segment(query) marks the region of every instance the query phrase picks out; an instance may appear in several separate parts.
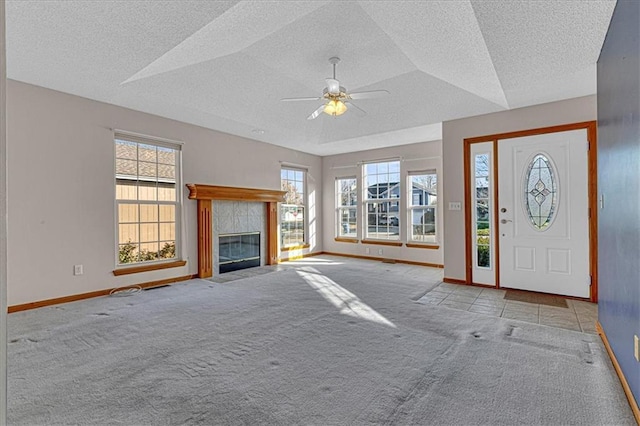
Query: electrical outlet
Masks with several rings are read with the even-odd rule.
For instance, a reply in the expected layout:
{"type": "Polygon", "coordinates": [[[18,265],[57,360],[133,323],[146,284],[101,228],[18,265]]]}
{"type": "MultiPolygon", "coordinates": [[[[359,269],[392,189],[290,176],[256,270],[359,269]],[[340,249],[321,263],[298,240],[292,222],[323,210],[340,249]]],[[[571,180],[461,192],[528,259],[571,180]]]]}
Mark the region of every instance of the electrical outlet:
{"type": "Polygon", "coordinates": [[[74,265],[74,275],[76,276],[83,275],[83,265],[74,265]]]}
{"type": "Polygon", "coordinates": [[[366,254],[370,254],[370,249],[368,246],[366,249],[365,247],[365,252],[366,254]]]}
{"type": "Polygon", "coordinates": [[[383,255],[383,249],[378,249],[378,255],[383,255]]]}
{"type": "Polygon", "coordinates": [[[636,335],[634,335],[634,354],[636,361],[640,362],[640,344],[639,337],[636,335]]]}

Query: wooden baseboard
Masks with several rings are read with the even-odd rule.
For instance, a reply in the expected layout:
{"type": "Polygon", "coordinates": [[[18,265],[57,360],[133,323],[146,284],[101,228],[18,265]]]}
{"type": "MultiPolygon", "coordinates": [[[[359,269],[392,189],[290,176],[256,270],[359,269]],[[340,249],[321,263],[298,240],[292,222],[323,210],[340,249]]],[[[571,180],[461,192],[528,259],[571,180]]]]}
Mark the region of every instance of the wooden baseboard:
{"type": "Polygon", "coordinates": [[[282,263],[295,260],[299,260],[303,258],[306,258],[316,256],[323,254],[323,252],[315,252],[311,253],[306,253],[302,254],[302,253],[291,256],[285,259],[279,259],[278,263],[282,263]]]}
{"type": "Polygon", "coordinates": [[[323,254],[337,256],[352,258],[368,260],[381,261],[391,261],[397,263],[409,264],[413,265],[431,267],[444,269],[444,265],[424,262],[408,261],[410,260],[393,259],[377,257],[360,255],[342,253],[332,252],[325,252],[327,251],[321,253],[323,254]]]}
{"type": "Polygon", "coordinates": [[[596,329],[601,338],[606,349],[623,388],[635,418],[636,422],[640,425],[640,409],[636,400],[631,390],[619,364],[611,348],[605,333],[599,321],[596,321],[596,329]]]}
{"type": "MultiPolygon", "coordinates": [[[[106,289],[91,292],[67,296],[11,306],[8,307],[8,313],[12,313],[27,310],[54,305],[98,297],[109,295],[114,289],[106,289]]],[[[153,281],[122,287],[123,289],[135,287],[147,288],[159,286],[187,280],[197,277],[194,275],[187,275],[184,276],[153,281]]]]}
{"type": "Polygon", "coordinates": [[[444,277],[443,280],[444,283],[457,284],[462,284],[466,285],[469,284],[465,281],[467,280],[463,280],[452,278],[450,278],[444,277]]]}

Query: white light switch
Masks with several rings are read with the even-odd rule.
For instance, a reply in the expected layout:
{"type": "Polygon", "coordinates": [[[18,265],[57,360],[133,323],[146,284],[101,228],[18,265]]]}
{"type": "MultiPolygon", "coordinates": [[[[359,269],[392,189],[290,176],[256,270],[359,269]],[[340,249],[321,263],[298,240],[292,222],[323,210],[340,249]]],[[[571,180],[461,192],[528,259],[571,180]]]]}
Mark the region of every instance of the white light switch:
{"type": "Polygon", "coordinates": [[[457,210],[457,211],[461,210],[462,204],[461,202],[449,202],[449,210],[457,210]]]}

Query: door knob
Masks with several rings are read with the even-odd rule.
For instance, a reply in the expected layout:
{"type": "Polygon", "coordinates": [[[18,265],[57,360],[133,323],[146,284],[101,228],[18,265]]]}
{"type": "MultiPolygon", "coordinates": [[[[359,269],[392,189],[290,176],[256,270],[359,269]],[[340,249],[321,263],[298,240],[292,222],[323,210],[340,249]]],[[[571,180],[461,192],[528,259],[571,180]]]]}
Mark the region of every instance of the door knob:
{"type": "Polygon", "coordinates": [[[512,222],[512,220],[505,219],[501,219],[500,223],[503,224],[505,224],[509,222],[512,222]]]}

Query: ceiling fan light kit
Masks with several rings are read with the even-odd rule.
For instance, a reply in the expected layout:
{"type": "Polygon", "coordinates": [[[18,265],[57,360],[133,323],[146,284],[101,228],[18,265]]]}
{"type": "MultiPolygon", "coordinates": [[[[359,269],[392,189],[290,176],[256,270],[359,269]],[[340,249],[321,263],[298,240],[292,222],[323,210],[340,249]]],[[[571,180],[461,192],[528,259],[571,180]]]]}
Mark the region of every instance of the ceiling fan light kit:
{"type": "Polygon", "coordinates": [[[336,77],[336,65],[340,62],[340,58],[336,57],[331,57],[328,61],[332,64],[333,70],[333,78],[326,78],[326,86],[323,91],[323,95],[319,97],[285,98],[280,101],[295,101],[326,100],[326,103],[321,106],[308,116],[307,119],[310,120],[317,118],[322,112],[335,117],[344,114],[348,109],[347,104],[354,107],[363,114],[367,114],[363,109],[353,104],[352,99],[363,99],[381,97],[390,93],[385,90],[380,90],[361,92],[348,93],[346,89],[342,87],[336,77]]]}
{"type": "Polygon", "coordinates": [[[331,99],[324,107],[323,112],[329,115],[336,116],[342,115],[347,109],[345,103],[338,99],[331,99]]]}

